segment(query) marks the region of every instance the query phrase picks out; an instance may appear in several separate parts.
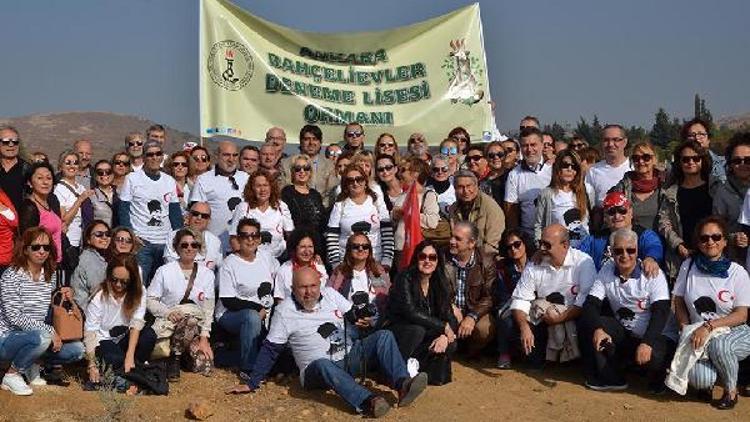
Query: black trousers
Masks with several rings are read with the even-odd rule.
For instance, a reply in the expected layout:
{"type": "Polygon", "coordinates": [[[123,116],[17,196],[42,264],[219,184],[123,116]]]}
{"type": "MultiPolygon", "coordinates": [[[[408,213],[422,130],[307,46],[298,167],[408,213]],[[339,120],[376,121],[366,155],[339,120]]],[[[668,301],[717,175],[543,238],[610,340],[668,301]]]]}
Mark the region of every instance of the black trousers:
{"type": "MultiPolygon", "coordinates": [[[[111,366],[113,370],[119,370],[123,368],[125,356],[129,343],[129,332],[118,342],[108,340],[104,340],[100,342],[95,351],[96,356],[100,359],[103,365],[107,366],[111,366]]],[[[144,362],[149,360],[157,339],[156,332],[149,326],[143,328],[139,335],[138,343],[135,350],[135,360],[138,362],[144,362]]]]}
{"type": "Polygon", "coordinates": [[[388,329],[393,333],[404,361],[408,361],[409,358],[414,358],[418,360],[420,365],[420,371],[428,373],[428,382],[432,385],[442,385],[448,383],[452,380],[451,362],[457,347],[457,341],[455,341],[448,346],[445,353],[439,354],[435,354],[430,351],[429,347],[434,340],[442,334],[442,332],[430,332],[425,328],[419,325],[404,323],[397,323],[389,326],[388,329]]]}
{"type": "MultiPolygon", "coordinates": [[[[580,318],[577,325],[579,340],[584,366],[584,371],[587,381],[608,384],[625,383],[625,374],[629,366],[635,365],[636,350],[643,340],[634,335],[622,325],[615,317],[602,316],[601,321],[605,332],[612,338],[613,348],[607,351],[596,351],[593,344],[593,337],[594,327],[587,326],[580,318]]],[[[671,361],[676,346],[671,339],[662,335],[652,346],[651,360],[642,367],[648,372],[649,380],[654,381],[663,380],[667,367],[671,361]]]]}

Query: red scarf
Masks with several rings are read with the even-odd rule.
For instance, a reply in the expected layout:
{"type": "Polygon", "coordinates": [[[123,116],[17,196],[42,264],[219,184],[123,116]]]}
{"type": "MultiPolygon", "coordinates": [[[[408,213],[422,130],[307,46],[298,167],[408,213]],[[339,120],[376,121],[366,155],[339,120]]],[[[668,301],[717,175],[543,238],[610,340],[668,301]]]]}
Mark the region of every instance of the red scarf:
{"type": "Polygon", "coordinates": [[[651,179],[646,179],[638,178],[638,174],[634,174],[631,179],[632,185],[632,191],[636,193],[648,193],[652,192],[658,188],[659,184],[659,179],[658,174],[654,171],[651,179]]]}
{"type": "Polygon", "coordinates": [[[307,267],[311,268],[317,272],[319,276],[323,276],[322,275],[318,270],[315,261],[311,260],[308,264],[300,262],[295,258],[293,258],[292,261],[293,273],[299,270],[300,269],[307,267]]]}

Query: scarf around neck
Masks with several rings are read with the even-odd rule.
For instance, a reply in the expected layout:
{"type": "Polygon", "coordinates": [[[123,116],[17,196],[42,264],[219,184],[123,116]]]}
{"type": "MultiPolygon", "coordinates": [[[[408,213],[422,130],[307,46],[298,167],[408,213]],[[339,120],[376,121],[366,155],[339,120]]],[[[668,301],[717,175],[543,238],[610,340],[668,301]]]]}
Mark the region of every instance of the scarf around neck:
{"type": "Polygon", "coordinates": [[[658,188],[659,184],[659,177],[656,171],[654,171],[651,179],[643,179],[639,178],[637,174],[633,174],[633,176],[631,179],[632,187],[632,191],[638,193],[648,193],[652,192],[658,188]]]}
{"type": "Polygon", "coordinates": [[[695,255],[694,262],[697,268],[708,275],[725,279],[729,277],[728,270],[732,261],[723,256],[719,259],[714,261],[710,260],[701,253],[695,255]]]}

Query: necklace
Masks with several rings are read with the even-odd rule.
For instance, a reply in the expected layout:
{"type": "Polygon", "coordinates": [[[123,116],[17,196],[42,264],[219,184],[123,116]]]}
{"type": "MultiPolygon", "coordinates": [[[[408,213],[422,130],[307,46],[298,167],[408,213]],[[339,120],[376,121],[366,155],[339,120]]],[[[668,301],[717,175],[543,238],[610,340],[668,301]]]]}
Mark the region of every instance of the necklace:
{"type": "Polygon", "coordinates": [[[32,200],[39,206],[45,210],[49,212],[51,209],[49,206],[44,204],[39,200],[37,198],[35,195],[32,195],[32,200]]]}

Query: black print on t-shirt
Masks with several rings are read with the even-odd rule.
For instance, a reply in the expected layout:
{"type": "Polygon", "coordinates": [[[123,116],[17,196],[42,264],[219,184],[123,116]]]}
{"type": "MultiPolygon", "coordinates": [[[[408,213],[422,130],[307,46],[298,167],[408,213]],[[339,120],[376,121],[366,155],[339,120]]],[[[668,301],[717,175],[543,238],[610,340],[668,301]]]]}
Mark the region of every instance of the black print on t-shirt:
{"type": "Polygon", "coordinates": [[[563,295],[559,292],[554,292],[552,293],[551,293],[545,298],[547,302],[548,302],[552,304],[564,305],[565,304],[565,300],[563,295]]]}
{"type": "Polygon", "coordinates": [[[147,207],[151,218],[147,223],[147,226],[162,226],[161,213],[162,208],[160,201],[156,200],[151,200],[147,203],[147,207]]]}
{"type": "Polygon", "coordinates": [[[619,320],[622,325],[627,328],[631,328],[635,317],[635,313],[630,309],[625,307],[621,307],[616,312],[619,320]]]}
{"type": "Polygon", "coordinates": [[[572,240],[581,240],[584,236],[584,229],[582,225],[581,216],[579,209],[575,208],[571,208],[563,214],[564,221],[567,228],[569,232],[569,238],[572,240]]]}
{"type": "Polygon", "coordinates": [[[329,340],[330,346],[328,352],[329,356],[335,356],[339,358],[343,358],[343,356],[336,356],[343,351],[345,346],[342,330],[338,329],[333,323],[328,322],[320,325],[317,331],[321,336],[323,338],[329,340]]]}
{"type": "Polygon", "coordinates": [[[317,331],[321,336],[322,338],[327,339],[333,332],[337,330],[336,326],[333,323],[327,322],[318,327],[317,331]]]}
{"type": "Polygon", "coordinates": [[[369,223],[365,221],[355,222],[351,227],[351,231],[354,233],[359,232],[368,233],[371,229],[372,225],[369,223]]]}
{"type": "Polygon", "coordinates": [[[712,298],[707,296],[702,296],[695,300],[693,304],[695,308],[697,313],[706,321],[711,320],[717,318],[716,309],[716,305],[712,298]]]}
{"type": "Polygon", "coordinates": [[[259,286],[257,290],[257,296],[261,305],[267,309],[271,308],[274,300],[272,295],[273,287],[270,282],[262,282],[259,286]]]}

